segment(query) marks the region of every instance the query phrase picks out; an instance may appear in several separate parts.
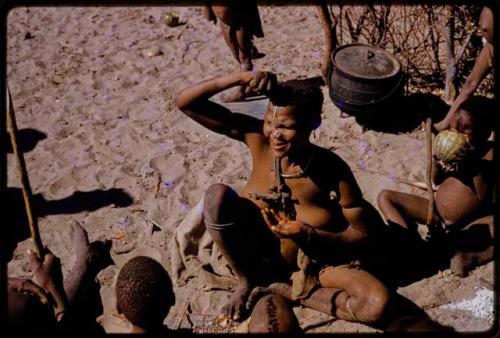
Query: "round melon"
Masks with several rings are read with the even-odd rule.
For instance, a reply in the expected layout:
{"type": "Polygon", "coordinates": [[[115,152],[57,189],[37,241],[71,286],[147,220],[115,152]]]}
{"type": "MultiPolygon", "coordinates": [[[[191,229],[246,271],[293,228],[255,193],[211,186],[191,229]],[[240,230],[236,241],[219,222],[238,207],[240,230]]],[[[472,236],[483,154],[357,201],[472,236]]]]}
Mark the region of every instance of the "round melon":
{"type": "Polygon", "coordinates": [[[174,27],[178,25],[179,24],[179,20],[178,15],[172,12],[170,12],[165,14],[165,21],[166,25],[170,27],[174,27]]]}
{"type": "Polygon", "coordinates": [[[463,134],[455,131],[449,130],[444,130],[437,135],[434,144],[434,148],[436,157],[440,160],[445,163],[451,163],[456,161],[456,156],[459,151],[467,148],[468,144],[467,137],[463,134]]]}

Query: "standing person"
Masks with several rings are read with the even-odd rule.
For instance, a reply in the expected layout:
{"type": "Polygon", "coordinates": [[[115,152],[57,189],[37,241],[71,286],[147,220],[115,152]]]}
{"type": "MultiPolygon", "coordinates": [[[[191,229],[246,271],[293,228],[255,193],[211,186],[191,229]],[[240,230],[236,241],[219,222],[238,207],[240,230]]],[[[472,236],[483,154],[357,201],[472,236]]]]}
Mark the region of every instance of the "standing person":
{"type": "Polygon", "coordinates": [[[269,72],[248,72],[243,71],[203,81],[178,93],[175,103],[182,112],[208,129],[244,143],[252,155],[252,173],[245,187],[238,192],[223,184],[213,184],[205,193],[204,220],[208,231],[222,252],[239,281],[237,289],[221,311],[232,320],[242,320],[250,292],[256,286],[289,280],[292,270],[294,298],[306,297],[317,287],[336,289],[330,303],[331,313],[340,319],[371,324],[383,321],[391,312],[394,294],[379,279],[369,272],[362,259],[369,256],[377,256],[377,252],[366,252],[367,240],[383,222],[376,211],[364,198],[349,166],[335,153],[309,142],[310,133],[320,125],[323,100],[321,88],[304,86],[304,82],[295,80],[277,85],[276,76],[269,72]],[[269,95],[270,101],[263,121],[246,115],[235,113],[209,99],[217,93],[236,86],[247,86],[255,92],[269,95]]]}
{"type": "Polygon", "coordinates": [[[493,34],[494,26],[492,7],[486,6],[481,11],[479,23],[481,32],[483,37],[483,47],[475,62],[471,72],[467,78],[462,88],[460,93],[453,102],[445,118],[434,126],[439,132],[448,128],[453,116],[462,103],[474,94],[483,79],[487,74],[488,71],[493,67],[494,57],[493,34]]]}
{"type": "MultiPolygon", "coordinates": [[[[205,8],[205,16],[211,21],[215,23],[219,20],[222,35],[242,71],[249,71],[253,70],[252,57],[258,54],[257,50],[253,43],[253,36],[260,38],[264,36],[256,0],[237,1],[225,0],[220,1],[209,1],[209,3],[205,8]]],[[[244,86],[240,86],[221,96],[222,101],[229,102],[239,101],[251,94],[246,91],[244,86]]]]}

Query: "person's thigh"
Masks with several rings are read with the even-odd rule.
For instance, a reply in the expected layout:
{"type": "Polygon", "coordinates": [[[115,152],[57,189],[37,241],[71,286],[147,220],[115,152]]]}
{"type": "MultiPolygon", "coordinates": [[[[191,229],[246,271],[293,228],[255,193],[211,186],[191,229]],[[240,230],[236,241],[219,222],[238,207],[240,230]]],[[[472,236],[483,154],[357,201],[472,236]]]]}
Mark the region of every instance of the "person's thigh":
{"type": "Polygon", "coordinates": [[[395,205],[398,209],[405,217],[410,218],[418,222],[422,223],[426,222],[428,206],[429,200],[425,198],[415,195],[401,192],[392,191],[390,199],[393,205],[395,205]]]}
{"type": "Polygon", "coordinates": [[[333,267],[327,267],[320,272],[319,278],[320,286],[328,288],[335,288],[343,290],[344,292],[339,293],[334,301],[337,308],[336,314],[342,317],[342,314],[347,315],[347,319],[360,322],[370,323],[378,321],[384,318],[391,303],[391,291],[378,279],[373,275],[367,271],[362,269],[358,266],[348,265],[333,267]]]}

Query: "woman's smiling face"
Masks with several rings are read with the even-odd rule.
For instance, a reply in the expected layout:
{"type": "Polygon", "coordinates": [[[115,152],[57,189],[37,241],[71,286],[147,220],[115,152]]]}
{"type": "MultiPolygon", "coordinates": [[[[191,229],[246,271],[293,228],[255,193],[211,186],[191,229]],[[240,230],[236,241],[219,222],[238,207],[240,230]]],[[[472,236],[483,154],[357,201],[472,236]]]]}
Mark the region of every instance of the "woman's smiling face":
{"type": "Polygon", "coordinates": [[[296,150],[301,149],[303,145],[307,143],[309,138],[309,129],[299,120],[295,116],[297,108],[294,106],[275,106],[270,102],[267,110],[264,116],[264,123],[263,132],[265,136],[269,141],[272,150],[275,157],[284,157],[294,153],[296,150]]]}

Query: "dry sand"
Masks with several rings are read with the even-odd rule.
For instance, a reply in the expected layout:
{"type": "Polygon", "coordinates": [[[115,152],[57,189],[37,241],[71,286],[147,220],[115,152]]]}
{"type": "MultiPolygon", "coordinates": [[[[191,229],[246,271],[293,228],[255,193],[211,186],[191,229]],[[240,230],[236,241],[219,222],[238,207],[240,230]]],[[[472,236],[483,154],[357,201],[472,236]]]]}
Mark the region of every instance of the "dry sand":
{"type": "MultiPolygon", "coordinates": [[[[168,243],[177,224],[198,201],[206,188],[212,183],[223,182],[235,187],[241,186],[250,173],[251,163],[248,153],[243,145],[206,130],[174,109],[173,97],[180,90],[201,80],[236,70],[237,66],[216,27],[204,19],[199,7],[60,8],[16,8],[8,14],[7,66],[8,80],[20,129],[32,128],[46,135],[25,155],[33,191],[52,201],[63,199],[77,192],[82,201],[104,201],[97,210],[60,211],[55,201],[51,213],[39,219],[42,239],[63,262],[65,274],[69,273],[73,253],[68,224],[71,219],[77,220],[86,228],[92,240],[113,239],[112,257],[115,263],[99,274],[105,316],[112,316],[114,309],[113,282],[119,268],[130,257],[141,254],[155,257],[170,269],[168,243]],[[162,15],[171,10],[177,12],[184,24],[174,28],[165,26],[162,15]],[[134,203],[122,205],[124,194],[130,196],[134,203]],[[114,193],[104,193],[109,189],[122,189],[114,193]],[[152,232],[154,222],[162,228],[152,232]],[[148,57],[150,51],[160,55],[148,57]]],[[[340,112],[329,100],[325,86],[324,121],[313,142],[336,151],[352,167],[366,199],[376,206],[376,195],[384,188],[421,194],[425,192],[398,182],[394,177],[425,181],[425,134],[420,128],[398,135],[362,129],[353,118],[340,118],[340,112]]],[[[257,49],[267,55],[255,62],[257,68],[275,71],[281,80],[319,76],[323,35],[313,7],[263,7],[260,11],[266,37],[256,41],[257,49]]],[[[489,329],[493,323],[493,263],[477,269],[464,279],[451,276],[447,270],[398,290],[424,309],[437,321],[461,331],[481,331],[489,329]]],[[[190,299],[192,313],[215,314],[228,292],[194,290],[188,286],[176,289],[178,299],[175,310],[179,313],[190,299]]],[[[24,252],[33,244],[26,240],[19,244],[8,268],[11,276],[30,277],[30,269],[24,252]]],[[[312,328],[307,332],[372,332],[371,328],[338,320],[312,328]]],[[[330,317],[311,310],[296,308],[301,324],[311,326],[330,317]]],[[[8,186],[19,187],[13,157],[8,155],[8,186]]],[[[167,322],[172,327],[179,321],[173,311],[167,322]]],[[[125,327],[119,325],[107,330],[123,331],[125,327]]]]}

